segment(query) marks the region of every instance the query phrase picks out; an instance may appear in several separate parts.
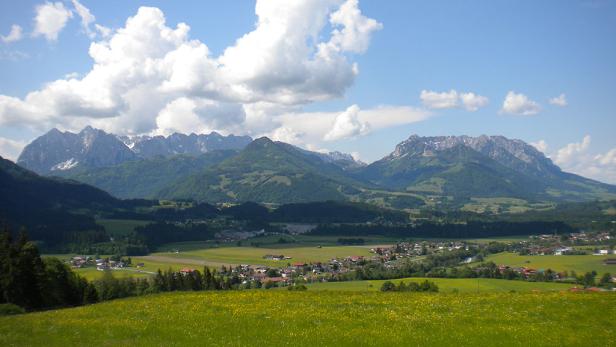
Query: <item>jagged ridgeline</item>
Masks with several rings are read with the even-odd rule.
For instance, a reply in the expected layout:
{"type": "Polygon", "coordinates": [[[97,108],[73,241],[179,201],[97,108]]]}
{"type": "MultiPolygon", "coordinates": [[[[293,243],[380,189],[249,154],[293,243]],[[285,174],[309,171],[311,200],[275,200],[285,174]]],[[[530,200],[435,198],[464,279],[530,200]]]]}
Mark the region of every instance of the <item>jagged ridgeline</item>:
{"type": "Polygon", "coordinates": [[[88,127],[77,134],[53,130],[37,139],[25,148],[17,163],[40,174],[65,177],[88,183],[122,198],[190,199],[212,203],[253,201],[273,204],[334,200],[362,201],[394,208],[413,208],[437,204],[460,206],[467,204],[492,202],[522,204],[549,202],[599,200],[616,198],[616,187],[563,171],[542,153],[523,141],[497,136],[454,136],[422,137],[414,135],[396,146],[392,153],[369,165],[355,160],[350,155],[338,152],[322,153],[312,152],[281,142],[260,138],[253,141],[250,137],[217,134],[126,137],[118,136],[88,127]]]}

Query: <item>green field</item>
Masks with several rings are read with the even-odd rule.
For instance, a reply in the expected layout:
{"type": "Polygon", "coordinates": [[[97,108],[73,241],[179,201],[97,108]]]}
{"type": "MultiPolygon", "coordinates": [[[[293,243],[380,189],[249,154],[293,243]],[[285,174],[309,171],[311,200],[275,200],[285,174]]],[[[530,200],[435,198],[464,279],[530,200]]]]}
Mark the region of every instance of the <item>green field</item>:
{"type": "Polygon", "coordinates": [[[308,263],[313,262],[327,262],[333,258],[339,257],[356,256],[371,256],[368,246],[324,246],[320,248],[315,246],[307,247],[300,247],[288,246],[284,248],[248,247],[220,247],[200,248],[186,247],[185,250],[179,247],[180,253],[170,252],[161,252],[153,253],[152,256],[160,258],[172,258],[182,262],[193,260],[201,261],[205,264],[224,264],[228,265],[249,264],[276,266],[285,266],[289,263],[302,262],[308,263]],[[262,257],[268,254],[290,256],[292,259],[281,261],[266,260],[262,257]]]}
{"type": "Polygon", "coordinates": [[[347,292],[300,292],[254,290],[228,292],[170,293],[118,300],[89,306],[5,317],[0,317],[0,345],[7,346],[245,346],[448,346],[609,346],[616,344],[616,295],[612,293],[511,293],[443,294],[347,292]]]}
{"type": "MultiPolygon", "coordinates": [[[[476,292],[507,292],[514,291],[519,292],[542,291],[562,291],[567,290],[573,286],[572,284],[557,283],[549,282],[534,282],[494,279],[470,279],[466,278],[462,279],[430,278],[406,278],[402,279],[390,280],[396,284],[402,281],[408,284],[410,282],[420,282],[424,280],[428,280],[437,284],[440,292],[444,293],[451,292],[469,293],[476,292]]],[[[336,291],[379,291],[384,281],[385,280],[368,280],[366,281],[330,282],[313,283],[307,285],[310,290],[321,291],[321,290],[336,291]]]]}
{"type": "Polygon", "coordinates": [[[557,271],[576,271],[578,275],[595,270],[599,275],[607,272],[616,273],[616,266],[612,265],[604,265],[603,260],[615,257],[607,255],[603,256],[587,255],[574,255],[556,256],[552,255],[538,256],[521,256],[514,253],[503,252],[486,257],[484,261],[491,261],[499,265],[507,265],[515,267],[526,267],[538,269],[551,269],[557,271]]]}

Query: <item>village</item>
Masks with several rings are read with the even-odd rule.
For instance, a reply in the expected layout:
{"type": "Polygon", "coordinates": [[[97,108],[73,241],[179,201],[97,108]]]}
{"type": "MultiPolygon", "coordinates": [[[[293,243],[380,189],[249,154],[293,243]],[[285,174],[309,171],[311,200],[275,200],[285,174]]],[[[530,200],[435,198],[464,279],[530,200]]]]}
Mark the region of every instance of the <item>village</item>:
{"type": "MultiPolygon", "coordinates": [[[[517,241],[480,243],[461,240],[423,240],[399,242],[392,245],[373,246],[369,249],[371,256],[352,255],[323,262],[299,262],[284,254],[263,254],[264,263],[280,262],[280,265],[247,264],[228,266],[217,269],[218,273],[233,278],[234,282],[249,287],[266,285],[271,286],[286,286],[292,283],[307,283],[350,280],[357,279],[351,274],[378,267],[384,271],[393,271],[410,263],[443,257],[449,257],[453,254],[460,258],[448,263],[447,267],[452,274],[459,275],[462,270],[465,277],[488,277],[534,281],[566,281],[575,280],[575,273],[553,271],[548,269],[536,269],[525,266],[511,266],[504,264],[483,263],[484,256],[504,251],[533,256],[552,255],[562,256],[575,255],[605,255],[616,254],[614,248],[614,238],[607,233],[587,233],[582,232],[566,235],[540,235],[517,241]]],[[[72,268],[93,267],[100,271],[128,270],[141,271],[145,264],[141,263],[132,264],[131,258],[120,257],[102,258],[86,256],[75,256],[68,261],[72,268]]],[[[224,238],[230,242],[264,234],[261,230],[255,233],[225,233],[224,238]]],[[[616,264],[616,259],[607,258],[603,261],[607,265],[616,264]]],[[[180,272],[186,274],[197,270],[190,268],[182,268],[180,272]]]]}

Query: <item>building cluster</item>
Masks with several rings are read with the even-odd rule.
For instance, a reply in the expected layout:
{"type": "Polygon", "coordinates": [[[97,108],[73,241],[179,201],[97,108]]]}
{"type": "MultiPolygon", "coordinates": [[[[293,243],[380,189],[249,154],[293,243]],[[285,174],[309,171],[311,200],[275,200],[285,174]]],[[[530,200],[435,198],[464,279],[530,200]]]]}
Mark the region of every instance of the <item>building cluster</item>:
{"type": "Polygon", "coordinates": [[[437,253],[446,251],[450,251],[464,249],[468,250],[470,245],[462,241],[437,241],[431,242],[424,241],[420,242],[404,242],[398,243],[390,247],[379,247],[371,248],[370,250],[374,255],[373,260],[389,261],[404,258],[413,257],[437,253]]]}
{"type": "MultiPolygon", "coordinates": [[[[229,269],[222,268],[223,273],[232,276],[237,276],[243,284],[250,282],[259,282],[263,284],[271,282],[281,285],[286,285],[294,282],[298,280],[306,282],[317,282],[326,281],[338,275],[346,273],[359,266],[366,259],[362,256],[347,256],[349,257],[332,259],[328,262],[321,262],[309,263],[299,262],[289,263],[283,268],[258,265],[242,265],[229,269]]],[[[273,256],[281,260],[288,259],[283,256],[273,256]]]]}
{"type": "Polygon", "coordinates": [[[215,240],[222,242],[234,242],[243,240],[255,237],[265,235],[265,229],[261,229],[259,230],[248,231],[238,230],[224,230],[215,234],[215,240]]]}
{"type": "Polygon", "coordinates": [[[127,264],[121,260],[110,260],[109,258],[101,259],[96,259],[92,257],[86,256],[74,256],[68,261],[69,265],[73,268],[96,267],[97,270],[101,271],[126,268],[127,264]]]}

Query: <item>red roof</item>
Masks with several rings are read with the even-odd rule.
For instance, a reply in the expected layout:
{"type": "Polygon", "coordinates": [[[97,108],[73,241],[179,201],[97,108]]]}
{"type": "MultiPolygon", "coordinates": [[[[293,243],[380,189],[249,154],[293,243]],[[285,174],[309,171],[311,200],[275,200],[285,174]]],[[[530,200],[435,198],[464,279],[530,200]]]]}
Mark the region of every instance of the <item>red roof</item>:
{"type": "Polygon", "coordinates": [[[183,268],[179,271],[182,273],[191,273],[195,271],[194,269],[187,268],[183,268]]]}

